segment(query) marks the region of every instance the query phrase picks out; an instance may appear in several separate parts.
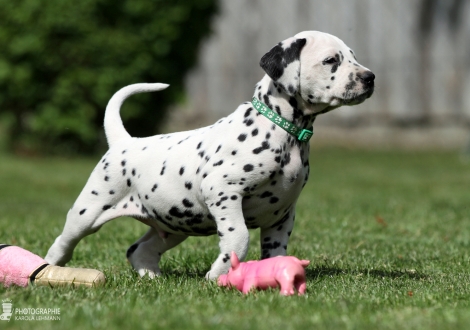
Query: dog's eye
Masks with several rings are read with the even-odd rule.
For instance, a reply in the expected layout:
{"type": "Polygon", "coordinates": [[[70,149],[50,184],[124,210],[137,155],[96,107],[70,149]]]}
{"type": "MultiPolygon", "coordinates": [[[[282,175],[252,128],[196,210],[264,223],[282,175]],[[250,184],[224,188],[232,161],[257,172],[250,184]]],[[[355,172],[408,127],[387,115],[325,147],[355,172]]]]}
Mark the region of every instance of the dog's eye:
{"type": "Polygon", "coordinates": [[[325,65],[326,64],[335,64],[337,61],[335,57],[327,57],[327,58],[323,60],[323,64],[325,65]]]}

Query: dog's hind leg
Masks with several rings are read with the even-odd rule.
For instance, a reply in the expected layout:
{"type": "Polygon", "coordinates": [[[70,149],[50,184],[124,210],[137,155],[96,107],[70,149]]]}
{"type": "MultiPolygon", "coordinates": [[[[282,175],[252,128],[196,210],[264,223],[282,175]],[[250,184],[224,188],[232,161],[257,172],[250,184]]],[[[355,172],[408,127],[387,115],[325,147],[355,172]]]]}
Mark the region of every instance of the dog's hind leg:
{"type": "Polygon", "coordinates": [[[76,214],[76,210],[72,209],[68,212],[66,223],[62,232],[55,240],[53,244],[50,248],[45,258],[45,259],[49,264],[63,266],[72,258],[74,248],[81,239],[99,229],[82,222],[80,220],[76,214]]]}
{"type": "Polygon", "coordinates": [[[150,228],[148,232],[136,242],[127,249],[126,257],[133,267],[139,274],[141,276],[148,275],[151,279],[161,274],[159,266],[159,262],[163,253],[168,250],[176,246],[185,240],[187,236],[168,234],[163,238],[154,228],[150,228]]]}
{"type": "MultiPolygon", "coordinates": [[[[108,221],[121,216],[132,215],[141,215],[141,210],[137,208],[133,203],[128,205],[122,198],[130,192],[116,187],[112,188],[111,183],[109,186],[96,183],[102,179],[102,173],[95,169],[87,183],[71,209],[69,210],[64,228],[61,235],[57,237],[44,259],[50,264],[63,266],[72,258],[73,250],[82,238],[99,230],[102,225],[108,221]],[[119,195],[114,191],[121,192],[119,195]]],[[[108,177],[103,176],[107,182],[108,177]]]]}

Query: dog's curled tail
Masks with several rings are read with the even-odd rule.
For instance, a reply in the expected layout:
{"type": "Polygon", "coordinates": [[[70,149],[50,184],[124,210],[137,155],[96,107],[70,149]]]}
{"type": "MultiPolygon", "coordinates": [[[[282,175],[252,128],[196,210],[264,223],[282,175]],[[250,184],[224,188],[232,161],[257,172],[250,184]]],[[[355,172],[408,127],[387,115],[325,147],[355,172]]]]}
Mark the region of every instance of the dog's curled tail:
{"type": "Polygon", "coordinates": [[[106,108],[104,120],[104,127],[109,147],[110,147],[117,141],[122,139],[131,138],[130,134],[124,128],[120,115],[120,109],[124,101],[130,96],[139,93],[159,91],[167,88],[170,85],[161,83],[140,83],[127,86],[121,89],[112,96],[106,108]]]}

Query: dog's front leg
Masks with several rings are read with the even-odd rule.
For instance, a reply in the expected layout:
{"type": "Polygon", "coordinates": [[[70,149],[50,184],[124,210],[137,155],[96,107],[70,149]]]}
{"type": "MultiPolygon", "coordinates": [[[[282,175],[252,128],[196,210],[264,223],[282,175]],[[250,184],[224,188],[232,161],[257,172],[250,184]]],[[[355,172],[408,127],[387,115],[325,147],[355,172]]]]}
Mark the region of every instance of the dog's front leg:
{"type": "Polygon", "coordinates": [[[207,199],[206,203],[217,225],[217,232],[220,240],[219,245],[220,249],[220,253],[216,261],[212,264],[211,269],[206,275],[206,279],[216,279],[222,274],[227,273],[230,267],[230,255],[233,250],[242,261],[245,258],[248,250],[249,240],[249,233],[244,220],[242,209],[242,196],[237,193],[219,193],[219,195],[213,196],[207,199]]]}
{"type": "Polygon", "coordinates": [[[295,213],[295,207],[292,207],[286,214],[282,216],[280,220],[279,220],[270,226],[266,228],[261,228],[260,236],[261,250],[261,258],[263,259],[271,257],[280,256],[285,256],[287,253],[287,247],[288,241],[292,231],[294,225],[295,213]]]}

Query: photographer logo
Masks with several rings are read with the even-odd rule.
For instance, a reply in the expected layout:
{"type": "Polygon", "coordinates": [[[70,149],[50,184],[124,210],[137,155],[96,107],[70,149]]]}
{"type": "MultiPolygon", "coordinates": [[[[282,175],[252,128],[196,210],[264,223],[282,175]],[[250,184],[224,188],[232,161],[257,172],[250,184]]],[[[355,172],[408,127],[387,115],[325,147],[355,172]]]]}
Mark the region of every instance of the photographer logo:
{"type": "Polygon", "coordinates": [[[60,308],[12,308],[13,304],[11,299],[2,300],[2,314],[0,314],[0,321],[8,321],[12,320],[19,321],[60,321],[60,308]]]}
{"type": "Polygon", "coordinates": [[[10,321],[12,314],[12,301],[9,299],[4,299],[6,300],[2,300],[2,313],[0,316],[0,320],[5,321],[10,321]]]}

